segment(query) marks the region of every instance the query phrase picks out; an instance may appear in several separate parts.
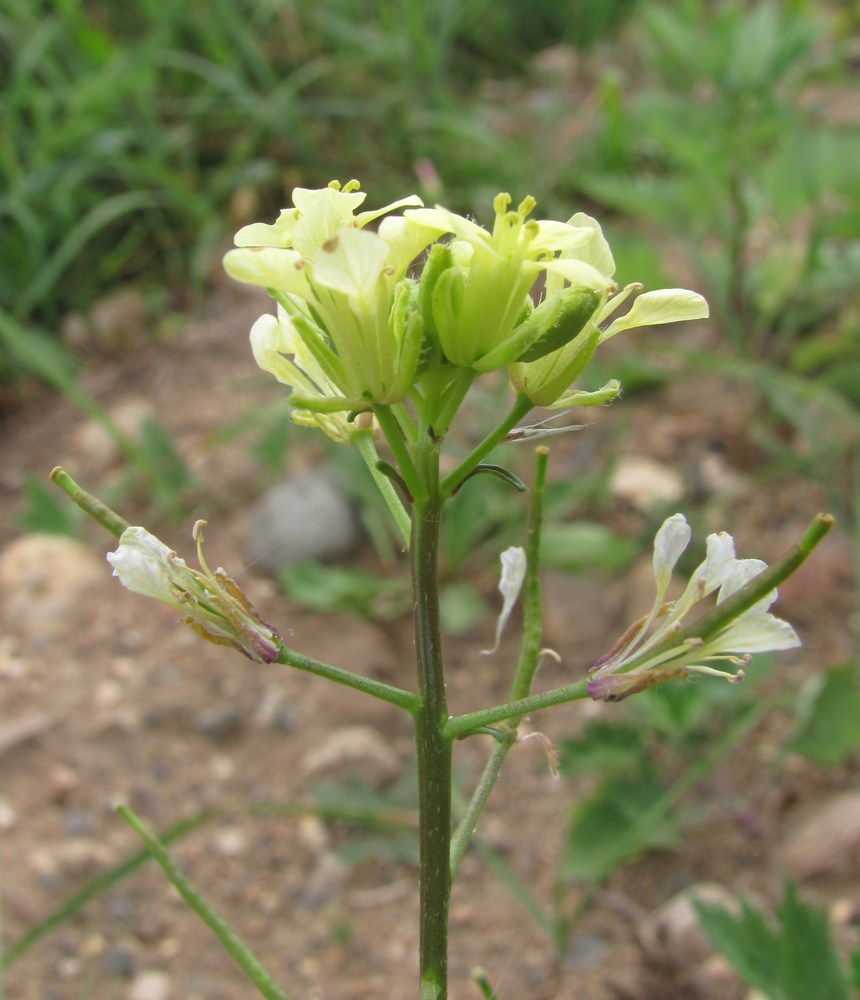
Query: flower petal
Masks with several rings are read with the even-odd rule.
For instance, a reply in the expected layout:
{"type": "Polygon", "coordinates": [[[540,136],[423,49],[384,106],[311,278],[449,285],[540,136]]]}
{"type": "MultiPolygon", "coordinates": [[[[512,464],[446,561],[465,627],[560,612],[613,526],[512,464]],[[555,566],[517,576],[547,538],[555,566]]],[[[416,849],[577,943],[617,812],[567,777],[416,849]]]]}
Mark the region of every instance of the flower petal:
{"type": "Polygon", "coordinates": [[[662,602],[669,585],[677,561],[688,546],[691,536],[691,528],[682,514],[676,513],[663,522],[655,537],[652,565],[657,588],[657,602],[662,602]]]}
{"type": "Polygon", "coordinates": [[[502,633],[517,600],[524,581],[527,569],[527,560],[525,550],[520,547],[509,547],[500,554],[501,568],[501,575],[498,589],[503,597],[503,606],[497,621],[495,640],[492,649],[481,651],[485,654],[490,654],[498,648],[502,633]]]}
{"type": "Polygon", "coordinates": [[[602,343],[623,330],[644,326],[665,324],[675,322],[707,318],[709,314],[708,304],[700,294],[686,289],[661,289],[643,293],[636,298],[627,314],[617,319],[603,332],[602,343]]]}
{"type": "Polygon", "coordinates": [[[706,649],[714,648],[714,652],[750,653],[783,650],[800,646],[801,642],[794,628],[787,622],[768,613],[745,614],[736,619],[728,628],[707,644],[706,649]]]}

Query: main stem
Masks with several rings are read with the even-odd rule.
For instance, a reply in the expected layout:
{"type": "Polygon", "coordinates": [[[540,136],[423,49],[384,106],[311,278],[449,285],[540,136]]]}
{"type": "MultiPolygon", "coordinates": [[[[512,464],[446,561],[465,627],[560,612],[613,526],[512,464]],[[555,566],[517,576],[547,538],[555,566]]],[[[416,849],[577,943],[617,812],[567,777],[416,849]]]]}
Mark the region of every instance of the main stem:
{"type": "Polygon", "coordinates": [[[414,711],[420,820],[420,1000],[447,1000],[448,913],[451,884],[449,857],[451,834],[451,742],[443,733],[448,716],[441,650],[437,564],[442,501],[439,489],[438,446],[428,438],[420,449],[419,471],[426,488],[426,495],[415,500],[412,518],[411,557],[416,649],[420,706],[414,711]]]}

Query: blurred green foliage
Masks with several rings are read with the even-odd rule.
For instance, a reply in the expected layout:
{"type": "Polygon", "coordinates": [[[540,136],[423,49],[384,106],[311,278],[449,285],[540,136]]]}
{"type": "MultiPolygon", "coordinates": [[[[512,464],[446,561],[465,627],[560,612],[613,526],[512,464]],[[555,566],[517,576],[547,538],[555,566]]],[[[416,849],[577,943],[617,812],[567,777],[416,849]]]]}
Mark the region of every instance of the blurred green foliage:
{"type": "Polygon", "coordinates": [[[791,885],[785,885],[783,900],[777,911],[778,923],[775,927],[769,917],[743,899],[739,916],[722,906],[696,901],[696,906],[701,924],[711,944],[723,954],[746,983],[773,1000],[802,1000],[813,996],[822,1000],[849,1000],[860,995],[860,947],[854,950],[848,963],[844,963],[835,942],[825,912],[800,900],[791,885]]]}

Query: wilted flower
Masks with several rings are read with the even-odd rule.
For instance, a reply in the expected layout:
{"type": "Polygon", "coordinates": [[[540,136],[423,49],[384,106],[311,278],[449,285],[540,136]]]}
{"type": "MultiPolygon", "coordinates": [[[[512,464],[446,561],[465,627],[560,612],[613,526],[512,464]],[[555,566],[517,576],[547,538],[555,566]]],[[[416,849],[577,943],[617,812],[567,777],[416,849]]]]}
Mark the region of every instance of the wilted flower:
{"type": "Polygon", "coordinates": [[[502,633],[512,612],[520,593],[527,571],[527,559],[525,551],[522,547],[509,547],[500,554],[501,572],[498,588],[503,598],[503,606],[498,617],[497,622],[494,645],[491,649],[483,650],[483,654],[491,654],[497,650],[500,642],[502,633]]]}
{"type": "Polygon", "coordinates": [[[202,533],[205,521],[197,521],[193,532],[198,548],[198,557],[202,571],[191,569],[177,554],[144,528],[136,526],[128,527],[120,537],[117,551],[106,554],[115,574],[126,588],[134,592],[160,600],[183,614],[183,621],[209,642],[231,646],[258,663],[270,663],[277,659],[280,649],[280,637],[276,630],[263,621],[247,597],[235,582],[220,568],[212,573],[202,555],[202,533]]]}
{"type": "Polygon", "coordinates": [[[653,563],[656,591],[654,603],[648,615],[631,625],[610,651],[594,664],[588,684],[589,692],[594,699],[619,700],[671,677],[685,677],[692,673],[710,674],[734,681],[743,679],[743,666],[749,663],[752,653],[788,649],[800,645],[800,640],[790,624],[770,614],[768,610],[778,596],[775,589],[705,639],[695,637],[672,643],[682,630],[681,622],[695,604],[716,591],[718,606],[767,568],[761,560],[736,558],[733,538],[725,532],[708,536],[705,559],[693,573],[681,597],[674,601],[664,601],[674,568],[690,540],[691,531],[683,515],[675,514],[665,521],[655,537],[653,563]],[[725,660],[739,669],[733,672],[718,669],[708,664],[725,660]]]}

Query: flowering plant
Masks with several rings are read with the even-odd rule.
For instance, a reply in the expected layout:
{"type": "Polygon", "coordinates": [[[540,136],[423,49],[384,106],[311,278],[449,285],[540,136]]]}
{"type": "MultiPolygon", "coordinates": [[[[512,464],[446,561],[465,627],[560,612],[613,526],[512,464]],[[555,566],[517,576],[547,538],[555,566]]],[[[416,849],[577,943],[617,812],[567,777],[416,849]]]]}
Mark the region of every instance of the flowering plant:
{"type": "MultiPolygon", "coordinates": [[[[679,288],[644,292],[640,284],[614,285],[614,259],[597,221],[580,213],[563,222],[530,219],[535,200],[526,198],[512,211],[508,194],[496,196],[492,232],[442,207],[426,208],[412,195],[375,211],[358,212],[366,197],[352,181],[319,190],[295,189],[292,204],[273,224],[257,223],[240,230],[224,264],[231,277],[268,288],[276,311],[259,318],[250,331],[253,354],[260,367],[290,388],[294,421],[320,429],[337,443],[356,445],[373,473],[408,550],[414,600],[416,682],[410,689],[393,686],[307,656],[288,646],[279,632],[262,620],[240,589],[221,568],[212,573],[202,555],[202,523],[195,527],[200,570],[195,570],[142,527],[130,526],[58,469],[52,478],[120,540],[108,558],[125,587],[168,603],[203,639],[232,646],[256,662],[282,664],[319,675],[388,702],[410,714],[414,727],[419,791],[420,843],[420,999],[446,1000],[448,909],[453,879],[506,755],[516,743],[526,714],[584,697],[613,702],[662,682],[703,673],[740,681],[751,653],[794,647],[800,641],[790,625],[769,613],[779,583],[798,567],[829,528],[833,518],[820,514],[794,549],[770,568],[758,560],[737,558],[729,534],[710,535],[706,556],[676,600],[667,599],[675,566],[690,540],[690,528],[680,513],[666,519],[655,538],[653,565],[656,592],[652,607],[580,679],[535,694],[531,687],[543,651],[539,546],[549,449],[537,447],[526,544],[503,552],[500,588],[504,599],[495,645],[517,599],[523,603],[522,639],[505,702],[461,715],[449,712],[441,644],[438,575],[439,529],[446,505],[467,480],[488,470],[525,490],[515,475],[483,461],[507,436],[541,437],[542,425],[517,426],[534,407],[594,406],[619,396],[617,379],[592,392],[574,386],[603,342],[627,329],[705,318],[709,309],[700,294],[679,288]],[[443,476],[441,461],[449,430],[473,381],[496,370],[509,380],[514,401],[487,436],[443,476]],[[481,731],[495,737],[488,761],[459,824],[452,824],[451,783],[453,741],[481,731]],[[715,593],[714,609],[686,625],[690,610],[715,593]],[[389,450],[384,460],[376,451],[380,442],[389,450]]],[[[228,947],[265,997],[286,998],[261,965],[191,890],[153,837],[130,817],[172,880],[228,947]]]]}

